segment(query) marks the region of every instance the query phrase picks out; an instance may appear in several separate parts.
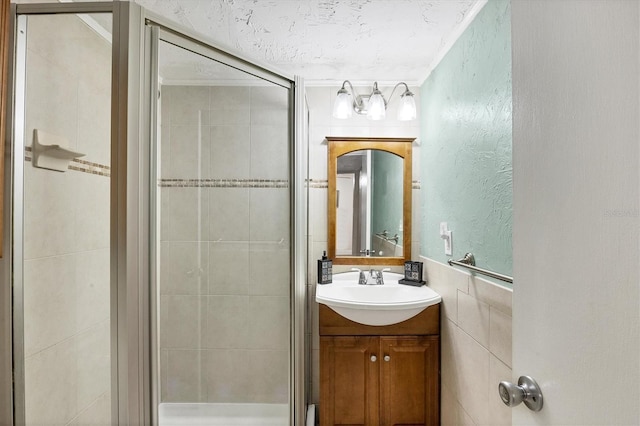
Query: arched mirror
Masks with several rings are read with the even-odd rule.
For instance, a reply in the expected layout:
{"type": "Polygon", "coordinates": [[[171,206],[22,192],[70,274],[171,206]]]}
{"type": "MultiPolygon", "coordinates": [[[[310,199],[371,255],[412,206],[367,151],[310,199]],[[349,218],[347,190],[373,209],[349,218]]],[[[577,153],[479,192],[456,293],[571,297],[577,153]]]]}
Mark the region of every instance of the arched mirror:
{"type": "Polygon", "coordinates": [[[336,265],[400,265],[411,258],[411,210],[412,148],[413,138],[369,138],[327,137],[328,145],[328,254],[336,265]]]}

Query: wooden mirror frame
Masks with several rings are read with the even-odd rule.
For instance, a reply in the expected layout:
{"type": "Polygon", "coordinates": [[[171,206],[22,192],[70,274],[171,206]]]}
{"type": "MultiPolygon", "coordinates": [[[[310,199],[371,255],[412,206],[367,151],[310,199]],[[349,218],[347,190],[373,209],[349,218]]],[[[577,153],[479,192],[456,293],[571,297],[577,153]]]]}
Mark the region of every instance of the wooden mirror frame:
{"type": "Polygon", "coordinates": [[[415,138],[348,137],[329,137],[325,137],[328,142],[328,213],[327,217],[328,229],[328,257],[333,260],[333,264],[338,265],[404,265],[405,260],[411,260],[412,227],[412,144],[415,138]],[[366,257],[350,256],[336,257],[336,195],[337,159],[342,155],[355,151],[368,149],[381,150],[403,157],[403,257],[366,257]]]}

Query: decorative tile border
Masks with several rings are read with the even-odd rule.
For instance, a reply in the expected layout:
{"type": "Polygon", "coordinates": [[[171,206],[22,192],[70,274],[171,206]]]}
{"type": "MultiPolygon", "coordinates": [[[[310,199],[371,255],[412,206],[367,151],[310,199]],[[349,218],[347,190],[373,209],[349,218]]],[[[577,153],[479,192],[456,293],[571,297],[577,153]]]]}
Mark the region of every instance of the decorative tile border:
{"type": "Polygon", "coordinates": [[[328,180],[312,179],[308,179],[306,182],[308,187],[311,188],[320,188],[320,189],[324,188],[328,188],[328,180]]]}
{"type": "MultiPolygon", "coordinates": [[[[110,177],[110,166],[92,162],[80,159],[72,159],[68,167],[69,170],[77,171],[85,173],[107,177],[110,177]]],[[[33,155],[32,151],[32,147],[28,146],[25,149],[25,161],[32,162],[33,155]]]]}
{"type": "Polygon", "coordinates": [[[168,188],[174,187],[186,188],[184,187],[197,188],[282,188],[288,188],[289,184],[288,180],[251,179],[158,179],[158,186],[168,188]]]}

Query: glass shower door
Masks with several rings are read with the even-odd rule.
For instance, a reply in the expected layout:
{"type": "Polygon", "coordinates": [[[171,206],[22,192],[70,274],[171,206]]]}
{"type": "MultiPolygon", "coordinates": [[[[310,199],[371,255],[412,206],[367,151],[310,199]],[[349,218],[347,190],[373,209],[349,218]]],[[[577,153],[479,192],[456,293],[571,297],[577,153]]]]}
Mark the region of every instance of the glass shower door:
{"type": "Polygon", "coordinates": [[[290,268],[290,128],[291,89],[226,64],[209,56],[164,40],[161,33],[158,49],[159,98],[158,102],[155,175],[156,244],[155,287],[156,307],[156,383],[159,424],[220,424],[289,425],[290,399],[291,286],[290,268]]]}
{"type": "Polygon", "coordinates": [[[111,132],[111,13],[91,14],[60,13],[19,16],[16,90],[19,105],[16,123],[14,233],[14,286],[16,423],[28,425],[112,425],[111,382],[110,216],[111,132]]]}

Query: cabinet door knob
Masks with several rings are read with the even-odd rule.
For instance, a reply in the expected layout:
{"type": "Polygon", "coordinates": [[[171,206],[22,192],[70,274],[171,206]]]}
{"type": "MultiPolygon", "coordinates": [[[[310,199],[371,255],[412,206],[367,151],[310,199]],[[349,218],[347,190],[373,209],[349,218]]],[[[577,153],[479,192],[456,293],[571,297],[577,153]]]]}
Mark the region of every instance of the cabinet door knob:
{"type": "Polygon", "coordinates": [[[390,361],[390,357],[389,355],[385,355],[384,357],[384,361],[388,362],[390,361]]]}
{"type": "Polygon", "coordinates": [[[370,359],[371,359],[372,362],[376,362],[377,361],[377,357],[375,355],[371,355],[370,359]]]}

